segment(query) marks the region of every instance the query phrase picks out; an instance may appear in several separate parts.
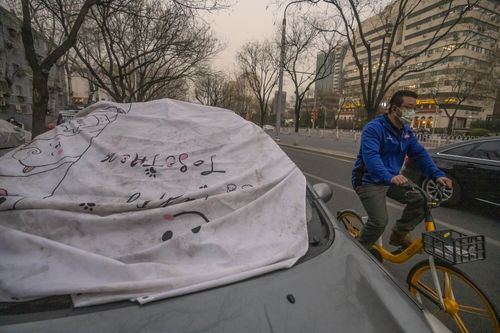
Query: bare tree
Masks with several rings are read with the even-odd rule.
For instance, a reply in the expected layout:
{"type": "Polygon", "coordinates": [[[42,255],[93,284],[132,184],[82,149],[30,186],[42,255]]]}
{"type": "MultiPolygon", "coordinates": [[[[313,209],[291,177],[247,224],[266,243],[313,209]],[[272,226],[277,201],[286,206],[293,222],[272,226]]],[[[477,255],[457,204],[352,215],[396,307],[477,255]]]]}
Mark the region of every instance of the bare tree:
{"type": "Polygon", "coordinates": [[[18,1],[20,0],[2,0],[4,1],[0,1],[0,5],[6,8],[7,9],[17,17],[22,17],[22,7],[20,2],[18,1]]]}
{"type": "Polygon", "coordinates": [[[223,73],[210,70],[198,75],[198,76],[194,81],[194,89],[195,99],[200,103],[204,105],[226,107],[230,104],[230,87],[228,81],[223,73]]]}
{"type": "Polygon", "coordinates": [[[186,8],[195,11],[203,10],[204,11],[209,11],[223,9],[229,7],[227,0],[171,0],[172,3],[186,8]]]}
{"type": "Polygon", "coordinates": [[[406,20],[421,9],[422,0],[404,0],[394,1],[383,9],[381,1],[363,0],[323,0],[329,7],[334,9],[336,18],[340,18],[343,24],[340,30],[333,26],[332,30],[336,30],[345,38],[359,75],[361,96],[368,119],[372,119],[379,111],[379,106],[390,88],[408,74],[422,72],[436,65],[454,53],[473,38],[475,34],[471,33],[460,40],[450,33],[460,24],[465,23],[464,18],[477,4],[479,0],[451,0],[444,4],[446,8],[440,17],[435,18],[439,23],[429,34],[430,38],[418,47],[412,49],[403,47],[402,38],[406,20]],[[439,43],[449,39],[451,47],[440,49],[440,56],[432,60],[413,65],[412,62],[437,47],[439,43]],[[369,14],[373,24],[365,25],[363,19],[369,14]],[[376,27],[381,27],[376,33],[371,32],[376,27]],[[381,42],[372,43],[376,39],[381,42]]]}
{"type": "Polygon", "coordinates": [[[237,59],[241,70],[259,104],[259,125],[263,126],[266,117],[269,104],[269,100],[272,92],[277,83],[277,79],[278,69],[275,60],[277,57],[273,54],[277,51],[269,41],[265,41],[261,43],[257,42],[250,42],[244,45],[237,55],[237,59]]]}
{"type": "Polygon", "coordinates": [[[294,87],[295,103],[294,107],[295,117],[295,132],[298,132],[301,106],[306,95],[312,86],[319,81],[333,74],[333,60],[335,49],[338,45],[335,39],[335,33],[333,33],[315,28],[321,25],[318,19],[312,18],[307,19],[293,15],[291,27],[287,32],[285,41],[286,43],[285,70],[290,76],[294,87]],[[316,62],[311,62],[311,59],[316,59],[316,62]]]}
{"type": "Polygon", "coordinates": [[[106,91],[114,100],[122,102],[145,101],[163,97],[174,97],[187,90],[186,81],[197,73],[197,66],[203,64],[207,59],[218,52],[219,47],[209,28],[197,20],[191,9],[184,6],[152,0],[132,1],[121,7],[97,7],[89,13],[90,18],[84,26],[84,32],[74,49],[80,62],[84,65],[80,67],[79,74],[91,81],[96,86],[106,91]]]}
{"type": "Polygon", "coordinates": [[[230,102],[230,106],[224,106],[234,111],[242,117],[248,120],[251,120],[251,115],[254,108],[253,97],[249,87],[249,84],[245,77],[242,73],[235,73],[229,85],[230,87],[228,93],[232,96],[230,102]]]}
{"type": "Polygon", "coordinates": [[[458,68],[454,69],[454,74],[444,79],[439,79],[436,83],[436,87],[432,88],[430,93],[435,102],[445,113],[449,120],[447,128],[447,133],[452,134],[457,113],[466,100],[483,100],[487,98],[494,99],[496,94],[496,89],[493,77],[487,74],[492,73],[493,67],[493,61],[490,66],[483,67],[484,71],[473,70],[462,68],[458,68]]]}
{"type": "Polygon", "coordinates": [[[33,137],[45,131],[45,118],[48,110],[49,94],[48,83],[50,70],[63,55],[76,43],[77,35],[89,10],[94,6],[98,4],[104,4],[104,0],[66,0],[21,0],[23,17],[22,28],[22,37],[26,58],[33,72],[33,102],[32,131],[33,137]],[[59,38],[48,39],[54,42],[53,49],[49,49],[48,55],[41,59],[35,48],[35,34],[33,30],[34,23],[35,21],[39,31],[53,32],[55,37],[58,32],[63,32],[58,34],[59,38]],[[44,24],[48,22],[52,23],[52,27],[48,27],[44,24]],[[49,21],[45,20],[49,16],[53,18],[49,21]]]}

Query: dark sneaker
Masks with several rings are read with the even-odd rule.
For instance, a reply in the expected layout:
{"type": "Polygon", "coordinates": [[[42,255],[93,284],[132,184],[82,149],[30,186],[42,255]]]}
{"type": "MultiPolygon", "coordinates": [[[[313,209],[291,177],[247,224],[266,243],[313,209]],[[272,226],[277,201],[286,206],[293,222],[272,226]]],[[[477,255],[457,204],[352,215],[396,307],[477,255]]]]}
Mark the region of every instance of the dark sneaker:
{"type": "Polygon", "coordinates": [[[402,233],[394,231],[393,231],[390,237],[389,244],[398,247],[405,249],[411,245],[412,244],[412,240],[408,233],[402,233]]]}

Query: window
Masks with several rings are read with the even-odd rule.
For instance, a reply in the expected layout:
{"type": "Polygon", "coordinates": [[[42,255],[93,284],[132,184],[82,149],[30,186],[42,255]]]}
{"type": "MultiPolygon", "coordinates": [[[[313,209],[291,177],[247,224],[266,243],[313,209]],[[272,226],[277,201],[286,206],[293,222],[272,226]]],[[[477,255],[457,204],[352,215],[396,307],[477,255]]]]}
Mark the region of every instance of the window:
{"type": "Polygon", "coordinates": [[[477,145],[475,144],[467,144],[460,146],[446,150],[442,152],[444,154],[460,156],[469,156],[466,154],[470,152],[469,151],[477,145]]]}
{"type": "Polygon", "coordinates": [[[474,149],[468,152],[467,156],[477,158],[500,161],[500,141],[489,141],[480,144],[474,149]]]}

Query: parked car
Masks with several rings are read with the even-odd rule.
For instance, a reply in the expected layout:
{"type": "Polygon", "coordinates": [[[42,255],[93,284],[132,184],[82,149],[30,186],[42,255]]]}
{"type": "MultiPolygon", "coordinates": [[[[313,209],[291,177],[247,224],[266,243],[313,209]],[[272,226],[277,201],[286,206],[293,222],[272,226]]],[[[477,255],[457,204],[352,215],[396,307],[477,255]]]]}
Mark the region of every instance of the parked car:
{"type": "Polygon", "coordinates": [[[70,295],[55,296],[22,303],[0,303],[0,332],[15,332],[130,332],[330,332],[334,328],[340,332],[447,332],[435,318],[420,307],[394,280],[388,272],[341,228],[316,190],[327,200],[331,197],[331,191],[325,183],[307,187],[306,202],[309,248],[306,254],[291,268],[212,289],[154,302],[143,306],[128,302],[119,302],[82,308],[73,308],[70,295]]]}
{"type": "MultiPolygon", "coordinates": [[[[475,200],[495,206],[500,208],[500,162],[500,137],[492,137],[472,140],[443,146],[429,151],[431,156],[439,168],[444,171],[453,182],[453,188],[445,191],[443,201],[443,205],[453,206],[459,203],[461,199],[468,199],[475,200]]],[[[436,185],[434,180],[426,178],[419,170],[415,162],[407,159],[403,173],[416,183],[422,186],[431,197],[436,198],[437,196],[436,185]]]]}
{"type": "Polygon", "coordinates": [[[23,129],[20,123],[18,123],[11,117],[8,121],[0,119],[0,156],[17,147],[21,145],[30,141],[31,137],[31,133],[23,129]]]}
{"type": "Polygon", "coordinates": [[[82,111],[80,110],[61,110],[63,111],[59,111],[58,116],[56,123],[56,125],[60,125],[62,123],[67,122],[74,118],[79,111],[82,111]]]}
{"type": "Polygon", "coordinates": [[[86,116],[76,118],[36,138],[29,145],[0,158],[0,268],[0,332],[332,332],[449,332],[435,317],[423,309],[363,247],[347,235],[324,204],[333,196],[327,184],[307,185],[303,174],[267,134],[230,111],[170,100],[132,104],[105,103],[93,105],[86,116]]]}
{"type": "Polygon", "coordinates": [[[267,131],[270,130],[274,130],[275,128],[274,126],[267,124],[265,125],[263,125],[263,129],[267,131]]]}

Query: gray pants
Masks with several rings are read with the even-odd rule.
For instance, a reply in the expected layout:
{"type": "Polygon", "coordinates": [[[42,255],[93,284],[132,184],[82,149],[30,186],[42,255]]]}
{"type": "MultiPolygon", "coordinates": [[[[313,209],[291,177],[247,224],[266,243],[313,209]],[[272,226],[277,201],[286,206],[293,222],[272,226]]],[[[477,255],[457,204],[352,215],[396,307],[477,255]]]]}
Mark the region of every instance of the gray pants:
{"type": "Polygon", "coordinates": [[[423,205],[424,199],[419,191],[410,189],[404,186],[390,185],[392,186],[378,185],[370,185],[357,186],[356,191],[368,216],[368,220],[359,237],[359,242],[369,249],[383,233],[388,222],[388,215],[386,205],[386,196],[406,205],[401,218],[397,220],[393,230],[402,233],[406,233],[411,231],[423,220],[425,213],[425,209],[423,205]]]}

